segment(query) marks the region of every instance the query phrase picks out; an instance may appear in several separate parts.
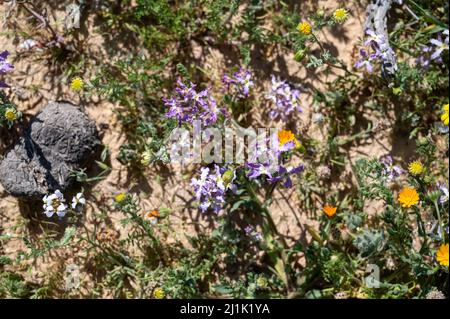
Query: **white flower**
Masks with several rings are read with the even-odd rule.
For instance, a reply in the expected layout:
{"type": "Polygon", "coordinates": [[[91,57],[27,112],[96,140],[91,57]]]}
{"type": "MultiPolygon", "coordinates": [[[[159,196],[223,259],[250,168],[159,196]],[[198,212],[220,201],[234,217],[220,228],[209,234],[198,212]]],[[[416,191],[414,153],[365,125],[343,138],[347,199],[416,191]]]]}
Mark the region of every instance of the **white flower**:
{"type": "Polygon", "coordinates": [[[84,199],[83,193],[77,193],[77,195],[72,198],[72,202],[71,206],[74,211],[77,207],[81,206],[84,206],[86,202],[85,197],[84,199]]]}
{"type": "Polygon", "coordinates": [[[45,215],[50,218],[51,217],[56,213],[59,217],[64,217],[68,206],[64,205],[65,201],[63,194],[58,190],[56,190],[53,194],[44,196],[43,200],[44,204],[43,206],[45,215]]]}
{"type": "Polygon", "coordinates": [[[18,47],[23,50],[30,50],[35,46],[38,44],[32,39],[28,39],[26,40],[20,44],[19,45],[18,47]]]}

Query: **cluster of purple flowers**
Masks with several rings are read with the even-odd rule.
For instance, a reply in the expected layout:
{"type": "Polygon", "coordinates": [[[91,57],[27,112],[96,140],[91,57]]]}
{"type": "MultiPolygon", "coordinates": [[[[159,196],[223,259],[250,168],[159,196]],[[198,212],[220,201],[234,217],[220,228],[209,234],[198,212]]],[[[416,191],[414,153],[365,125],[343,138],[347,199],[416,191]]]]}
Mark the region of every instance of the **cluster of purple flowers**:
{"type": "Polygon", "coordinates": [[[236,192],[236,186],[234,183],[235,177],[235,173],[231,171],[225,171],[225,169],[218,166],[219,165],[214,165],[214,171],[211,171],[210,168],[206,167],[201,168],[201,173],[199,179],[194,178],[191,180],[191,184],[194,188],[196,199],[200,203],[199,208],[203,213],[210,209],[215,213],[219,213],[225,203],[225,198],[227,191],[236,192]]]}
{"type": "Polygon", "coordinates": [[[427,69],[432,61],[439,63],[443,63],[442,56],[443,52],[449,50],[449,30],[445,30],[442,34],[439,34],[437,39],[430,39],[431,46],[422,46],[421,53],[415,62],[423,68],[427,69]],[[446,39],[442,40],[442,35],[444,35],[446,39]]]}
{"type": "MultiPolygon", "coordinates": [[[[13,69],[13,65],[7,61],[7,58],[9,54],[9,52],[5,50],[6,51],[1,52],[0,55],[0,76],[9,72],[13,69]]],[[[0,88],[4,88],[9,86],[4,82],[0,80],[0,88]]]]}
{"type": "Polygon", "coordinates": [[[213,125],[217,120],[220,113],[226,115],[226,111],[218,107],[215,99],[214,99],[207,88],[199,92],[196,89],[196,85],[191,82],[189,85],[185,85],[179,78],[177,81],[177,86],[175,89],[175,95],[170,98],[163,98],[165,106],[169,107],[169,111],[166,113],[166,117],[171,118],[177,118],[179,125],[186,122],[191,124],[194,120],[201,119],[205,126],[213,125]]]}
{"type": "Polygon", "coordinates": [[[304,167],[303,163],[298,166],[285,166],[282,162],[282,153],[291,150],[296,147],[292,143],[288,143],[281,145],[278,143],[277,147],[273,148],[260,147],[256,144],[255,158],[251,159],[246,165],[249,170],[246,176],[250,179],[253,180],[263,177],[270,183],[283,182],[283,186],[287,188],[292,187],[292,182],[291,175],[303,172],[304,171],[304,167]]]}
{"type": "Polygon", "coordinates": [[[399,166],[393,164],[393,160],[391,156],[390,155],[386,155],[380,158],[380,163],[383,164],[383,176],[385,176],[389,182],[390,181],[391,181],[398,177],[403,173],[403,169],[399,166]]]}
{"type": "Polygon", "coordinates": [[[373,62],[377,60],[381,61],[381,62],[389,60],[390,57],[395,56],[395,54],[392,49],[389,45],[385,36],[384,35],[375,33],[373,30],[369,29],[366,32],[367,38],[364,43],[365,49],[361,49],[360,52],[361,59],[354,66],[358,69],[364,67],[368,73],[373,73],[373,62]]]}
{"type": "Polygon", "coordinates": [[[227,89],[230,93],[231,88],[235,88],[234,89],[239,97],[248,97],[250,93],[250,89],[254,86],[254,82],[252,80],[252,74],[249,70],[242,68],[238,69],[240,70],[231,75],[225,74],[222,79],[222,81],[227,87],[227,89]]]}
{"type": "Polygon", "coordinates": [[[301,112],[300,101],[300,92],[298,89],[292,88],[290,84],[285,81],[278,79],[272,74],[271,81],[271,87],[270,91],[266,95],[267,99],[273,103],[273,107],[269,113],[270,119],[281,119],[284,123],[288,120],[291,113],[295,111],[301,112]]]}

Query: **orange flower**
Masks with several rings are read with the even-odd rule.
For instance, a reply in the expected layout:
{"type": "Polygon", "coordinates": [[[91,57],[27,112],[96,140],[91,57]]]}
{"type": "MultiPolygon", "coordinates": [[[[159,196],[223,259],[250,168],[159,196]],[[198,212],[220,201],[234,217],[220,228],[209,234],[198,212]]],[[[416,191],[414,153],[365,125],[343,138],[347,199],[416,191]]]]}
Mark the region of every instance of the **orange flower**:
{"type": "Polygon", "coordinates": [[[152,220],[154,218],[159,218],[160,216],[159,212],[157,211],[159,210],[153,210],[153,211],[146,213],[144,217],[147,220],[152,220]]]}
{"type": "Polygon", "coordinates": [[[415,188],[411,187],[404,187],[400,193],[398,199],[398,200],[404,208],[408,208],[412,206],[417,204],[420,200],[419,195],[415,188]]]}
{"type": "Polygon", "coordinates": [[[324,213],[329,217],[333,217],[336,213],[337,209],[337,207],[326,205],[323,209],[324,213]]]}
{"type": "Polygon", "coordinates": [[[282,130],[278,132],[278,139],[281,146],[283,146],[287,143],[292,142],[294,143],[295,147],[299,148],[301,145],[301,143],[297,140],[295,136],[291,131],[287,130],[282,130]]]}
{"type": "Polygon", "coordinates": [[[441,265],[447,267],[449,266],[449,244],[442,244],[438,250],[436,254],[436,259],[439,263],[441,265]]]}

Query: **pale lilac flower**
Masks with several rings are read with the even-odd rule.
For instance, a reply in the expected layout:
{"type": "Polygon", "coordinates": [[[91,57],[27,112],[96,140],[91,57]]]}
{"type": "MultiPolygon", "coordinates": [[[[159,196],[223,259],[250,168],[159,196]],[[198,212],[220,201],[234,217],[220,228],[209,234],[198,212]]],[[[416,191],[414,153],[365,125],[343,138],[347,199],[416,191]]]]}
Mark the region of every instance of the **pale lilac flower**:
{"type": "Polygon", "coordinates": [[[365,67],[366,70],[370,75],[373,71],[373,66],[371,62],[374,59],[369,56],[368,55],[367,51],[363,49],[361,49],[360,52],[361,59],[355,64],[355,68],[358,69],[365,67]]]}
{"type": "Polygon", "coordinates": [[[250,237],[256,241],[260,241],[264,238],[263,237],[261,233],[256,231],[253,226],[249,225],[245,227],[244,230],[246,236],[250,237]]]}
{"type": "Polygon", "coordinates": [[[228,92],[233,87],[237,92],[239,97],[248,97],[250,93],[250,89],[254,86],[254,82],[252,80],[252,74],[250,71],[243,68],[240,68],[238,72],[236,72],[231,76],[225,74],[222,79],[222,82],[227,86],[228,92]]]}
{"type": "Polygon", "coordinates": [[[59,217],[64,217],[66,213],[67,207],[65,204],[65,200],[63,194],[58,190],[56,190],[53,194],[44,196],[43,200],[44,204],[43,206],[45,215],[50,218],[51,217],[56,213],[59,217]]]}
{"type": "Polygon", "coordinates": [[[432,47],[428,46],[422,46],[421,51],[421,53],[416,60],[416,64],[420,65],[424,70],[427,70],[431,62],[431,58],[430,57],[432,49],[432,47]]]}
{"type": "Polygon", "coordinates": [[[83,193],[77,193],[72,199],[71,207],[75,210],[76,208],[77,210],[79,209],[86,204],[86,201],[84,197],[83,193]]]}
{"type": "Polygon", "coordinates": [[[438,188],[439,188],[441,192],[441,197],[440,195],[439,202],[442,204],[448,202],[449,198],[449,192],[448,187],[447,187],[443,184],[438,184],[438,188]]]}
{"type": "Polygon", "coordinates": [[[378,47],[383,44],[386,43],[386,39],[384,35],[375,33],[373,30],[369,29],[367,29],[365,33],[366,33],[366,40],[364,43],[365,46],[376,46],[378,47]]]}
{"type": "Polygon", "coordinates": [[[8,62],[7,58],[9,54],[9,51],[6,51],[6,50],[1,53],[0,54],[0,72],[1,74],[5,74],[11,71],[13,68],[12,64],[8,62]]]}
{"type": "Polygon", "coordinates": [[[400,166],[394,165],[393,164],[393,160],[391,156],[389,155],[385,155],[387,156],[383,156],[380,160],[380,163],[382,163],[384,167],[383,170],[383,176],[387,177],[387,181],[391,181],[400,176],[403,172],[402,168],[400,166]]]}
{"type": "Polygon", "coordinates": [[[438,38],[439,39],[432,39],[431,38],[430,43],[437,47],[436,48],[435,52],[431,55],[431,60],[435,60],[441,57],[442,53],[449,50],[449,34],[448,30],[446,30],[442,33],[446,36],[445,40],[442,40],[442,37],[439,33],[438,38]]]}
{"type": "Polygon", "coordinates": [[[272,102],[272,108],[268,115],[272,119],[280,119],[285,122],[289,120],[291,114],[295,111],[302,112],[300,105],[300,90],[293,88],[290,84],[285,81],[277,79],[273,74],[271,77],[271,87],[270,91],[266,95],[267,99],[272,102]]]}

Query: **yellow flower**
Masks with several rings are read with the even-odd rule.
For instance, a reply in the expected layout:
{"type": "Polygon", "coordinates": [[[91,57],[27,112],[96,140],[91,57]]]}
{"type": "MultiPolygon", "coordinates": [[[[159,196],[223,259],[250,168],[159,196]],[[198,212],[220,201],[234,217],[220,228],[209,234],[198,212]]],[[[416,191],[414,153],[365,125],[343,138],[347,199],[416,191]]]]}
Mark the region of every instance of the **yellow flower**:
{"type": "Polygon", "coordinates": [[[301,147],[301,143],[297,140],[295,136],[291,131],[287,130],[282,130],[278,132],[278,138],[280,145],[281,146],[285,145],[285,144],[293,141],[297,149],[301,147]]]}
{"type": "Polygon", "coordinates": [[[297,30],[301,33],[305,35],[307,35],[311,34],[312,30],[312,29],[311,25],[307,22],[302,22],[297,26],[297,30]]]}
{"type": "Polygon", "coordinates": [[[348,12],[346,9],[340,8],[336,10],[335,10],[333,14],[333,18],[337,23],[341,23],[345,21],[348,17],[348,12]]]}
{"type": "Polygon", "coordinates": [[[441,265],[447,267],[449,266],[449,244],[442,244],[439,248],[436,254],[436,259],[439,263],[441,265]]]}
{"type": "Polygon", "coordinates": [[[411,162],[408,167],[409,172],[414,175],[420,175],[423,171],[423,164],[419,161],[413,161],[415,162],[411,162]]]}
{"type": "Polygon", "coordinates": [[[121,202],[126,198],[126,194],[124,193],[120,193],[115,196],[115,201],[119,203],[120,202],[121,202]]]}
{"type": "Polygon", "coordinates": [[[445,104],[443,107],[443,109],[444,113],[441,116],[441,120],[444,125],[448,126],[449,124],[449,104],[445,104]]]}
{"type": "Polygon", "coordinates": [[[84,81],[80,77],[76,77],[72,79],[70,86],[72,90],[77,91],[82,90],[84,86],[84,81]]]}
{"type": "Polygon", "coordinates": [[[323,209],[324,213],[329,217],[333,217],[336,213],[337,209],[337,207],[326,205],[323,209]]]}
{"type": "Polygon", "coordinates": [[[420,198],[415,188],[409,187],[404,187],[400,193],[398,199],[398,200],[404,208],[408,208],[418,203],[420,198]]]}
{"type": "Polygon", "coordinates": [[[165,297],[165,293],[163,289],[159,287],[157,288],[153,291],[153,294],[154,298],[159,299],[163,299],[165,297]]]}
{"type": "Polygon", "coordinates": [[[4,115],[7,120],[12,121],[16,120],[17,118],[17,113],[15,109],[13,108],[7,108],[5,111],[4,115]]]}

